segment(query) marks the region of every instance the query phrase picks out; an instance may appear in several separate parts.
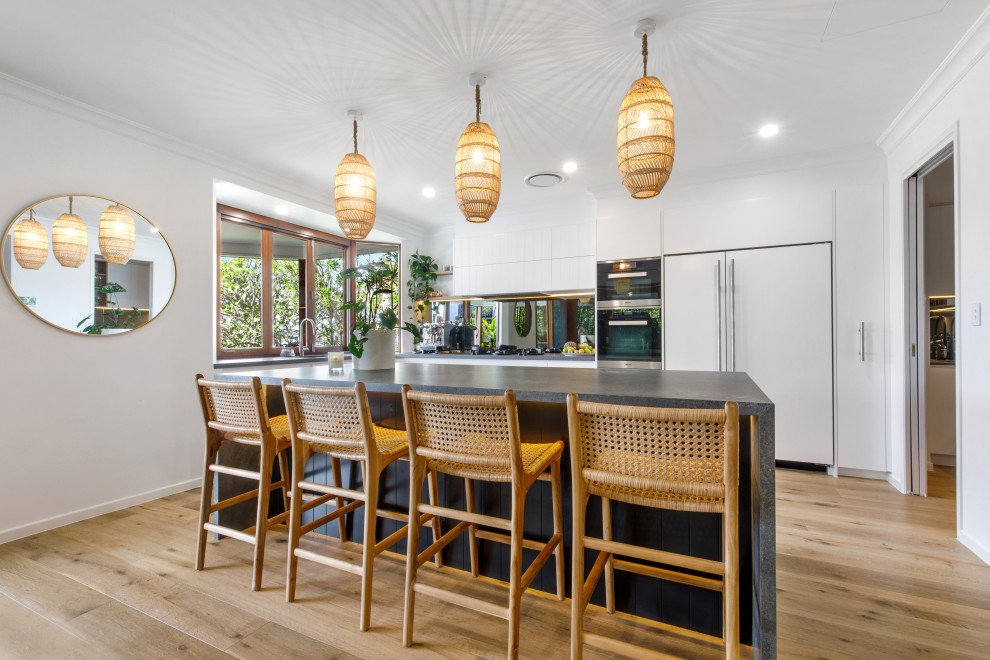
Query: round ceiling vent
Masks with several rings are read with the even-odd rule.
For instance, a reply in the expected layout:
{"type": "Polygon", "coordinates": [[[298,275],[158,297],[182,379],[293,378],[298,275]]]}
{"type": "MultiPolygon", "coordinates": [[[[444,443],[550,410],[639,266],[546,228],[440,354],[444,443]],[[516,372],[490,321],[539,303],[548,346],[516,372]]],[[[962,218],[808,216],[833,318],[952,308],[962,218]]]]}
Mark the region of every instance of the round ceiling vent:
{"type": "Polygon", "coordinates": [[[527,176],[524,180],[526,184],[535,187],[546,188],[561,184],[564,180],[564,176],[555,172],[540,172],[527,176]]]}

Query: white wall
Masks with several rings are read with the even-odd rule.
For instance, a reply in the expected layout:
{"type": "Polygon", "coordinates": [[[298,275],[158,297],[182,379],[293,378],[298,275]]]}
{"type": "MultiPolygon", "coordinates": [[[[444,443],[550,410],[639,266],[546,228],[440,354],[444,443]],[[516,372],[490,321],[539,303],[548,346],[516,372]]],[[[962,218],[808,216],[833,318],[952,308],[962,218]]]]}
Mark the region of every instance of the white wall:
{"type": "MultiPolygon", "coordinates": [[[[990,174],[990,71],[990,15],[987,11],[879,142],[888,155],[889,217],[889,279],[891,382],[890,424],[893,438],[905,438],[905,357],[908,349],[905,328],[905,217],[903,181],[920,167],[941,145],[954,140],[957,177],[956,201],[957,307],[962,317],[957,325],[957,368],[959,491],[958,519],[960,540],[990,564],[990,496],[990,447],[984,421],[990,413],[990,332],[986,312],[981,326],[970,325],[966,317],[972,305],[990,304],[990,221],[990,189],[985,182],[990,174]]],[[[893,468],[903,477],[905,468],[903,451],[895,451],[893,468]]]]}
{"type": "Polygon", "coordinates": [[[138,209],[163,232],[175,254],[177,269],[174,298],[158,319],[136,332],[99,339],[62,332],[35,319],[10,293],[0,293],[0,417],[4,422],[1,438],[5,469],[0,486],[0,542],[196,486],[201,478],[204,430],[193,378],[197,372],[211,374],[214,355],[214,276],[215,244],[214,179],[221,178],[307,204],[317,197],[300,188],[280,189],[270,177],[238,167],[216,165],[222,158],[10,81],[0,78],[0,144],[7,162],[17,162],[0,176],[0,195],[8,220],[20,209],[53,195],[83,192],[111,197],[138,209]]]}

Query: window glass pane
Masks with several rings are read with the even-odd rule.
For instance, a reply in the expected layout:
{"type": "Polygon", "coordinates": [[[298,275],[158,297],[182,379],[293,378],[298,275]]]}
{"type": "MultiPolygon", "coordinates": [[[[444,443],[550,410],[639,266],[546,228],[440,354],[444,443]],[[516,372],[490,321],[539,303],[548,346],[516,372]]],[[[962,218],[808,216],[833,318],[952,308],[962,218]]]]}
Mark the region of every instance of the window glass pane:
{"type": "Polygon", "coordinates": [[[549,348],[549,325],[548,300],[537,300],[535,303],[535,312],[534,329],[536,333],[537,348],[549,348]]]}
{"type": "Polygon", "coordinates": [[[299,342],[299,324],[301,319],[305,317],[305,268],[306,244],[303,240],[282,234],[273,233],[272,290],[274,346],[296,346],[299,342]]]}
{"type": "Polygon", "coordinates": [[[475,336],[475,340],[480,346],[496,348],[498,345],[498,336],[497,303],[489,301],[478,301],[471,304],[471,321],[476,327],[475,336]]]}
{"type": "Polygon", "coordinates": [[[392,309],[398,313],[399,299],[398,274],[398,246],[389,244],[359,243],[354,245],[357,252],[356,261],[358,266],[366,266],[366,270],[356,279],[357,300],[369,302],[369,318],[376,319],[383,310],[392,309]]]}
{"type": "Polygon", "coordinates": [[[586,341],[593,346],[595,345],[595,305],[593,297],[588,299],[579,299],[577,307],[577,332],[579,341],[586,341]]]}
{"type": "Polygon", "coordinates": [[[261,243],[262,231],[258,228],[237,223],[221,222],[220,290],[220,336],[222,349],[253,348],[262,348],[262,258],[261,243]]]}
{"type": "Polygon", "coordinates": [[[328,346],[339,346],[347,343],[344,337],[344,329],[345,313],[340,309],[344,301],[344,288],[340,273],[344,266],[345,254],[343,248],[318,242],[315,242],[315,318],[317,329],[317,345],[328,346]]]}

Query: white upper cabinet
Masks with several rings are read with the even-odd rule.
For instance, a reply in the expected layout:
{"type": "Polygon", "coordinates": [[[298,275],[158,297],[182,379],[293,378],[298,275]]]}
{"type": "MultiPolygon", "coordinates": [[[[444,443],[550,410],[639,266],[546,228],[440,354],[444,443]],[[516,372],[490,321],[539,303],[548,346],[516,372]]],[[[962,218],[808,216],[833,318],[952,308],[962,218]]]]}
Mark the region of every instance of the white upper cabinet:
{"type": "Polygon", "coordinates": [[[595,244],[595,223],[586,223],[577,225],[557,226],[551,228],[551,258],[555,259],[589,256],[594,256],[596,251],[595,244]]]}
{"type": "Polygon", "coordinates": [[[662,214],[657,198],[636,200],[626,196],[600,198],[598,202],[598,217],[596,225],[596,261],[658,257],[663,253],[662,244],[662,214]]]}

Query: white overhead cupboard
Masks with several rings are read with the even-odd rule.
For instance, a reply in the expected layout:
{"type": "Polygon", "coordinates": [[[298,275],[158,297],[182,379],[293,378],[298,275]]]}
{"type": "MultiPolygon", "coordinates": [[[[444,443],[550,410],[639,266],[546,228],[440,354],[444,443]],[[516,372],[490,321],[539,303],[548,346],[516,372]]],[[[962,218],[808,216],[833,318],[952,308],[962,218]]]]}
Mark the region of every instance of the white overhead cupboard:
{"type": "Polygon", "coordinates": [[[776,460],[834,465],[833,399],[832,243],[823,243],[674,255],[664,257],[664,360],[667,370],[745,371],[776,405],[776,460]]]}

